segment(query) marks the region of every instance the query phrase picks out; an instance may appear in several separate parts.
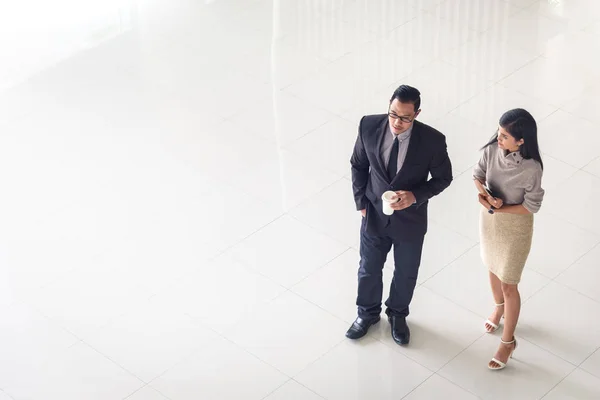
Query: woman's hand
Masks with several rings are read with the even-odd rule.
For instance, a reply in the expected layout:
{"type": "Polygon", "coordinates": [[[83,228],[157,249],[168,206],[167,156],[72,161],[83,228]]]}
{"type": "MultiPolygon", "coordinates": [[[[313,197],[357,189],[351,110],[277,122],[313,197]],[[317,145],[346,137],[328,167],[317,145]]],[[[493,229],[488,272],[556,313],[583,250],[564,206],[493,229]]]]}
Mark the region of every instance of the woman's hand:
{"type": "Polygon", "coordinates": [[[486,208],[486,210],[490,210],[492,207],[493,206],[489,203],[487,198],[490,197],[480,194],[478,196],[479,202],[482,206],[486,208]]]}
{"type": "Polygon", "coordinates": [[[496,209],[500,209],[503,205],[503,201],[501,199],[493,197],[488,195],[486,199],[488,203],[496,209]]]}

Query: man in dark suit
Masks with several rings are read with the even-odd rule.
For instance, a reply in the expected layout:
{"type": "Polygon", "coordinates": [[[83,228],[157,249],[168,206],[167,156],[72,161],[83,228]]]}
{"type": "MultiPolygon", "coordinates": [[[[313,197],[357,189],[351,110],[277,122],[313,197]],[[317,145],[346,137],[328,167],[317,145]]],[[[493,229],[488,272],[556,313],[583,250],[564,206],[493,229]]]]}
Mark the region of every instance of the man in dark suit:
{"type": "Polygon", "coordinates": [[[351,159],[352,183],[356,207],[362,214],[357,304],[358,316],[345,335],[352,340],[363,337],[371,326],[380,320],[383,287],[382,272],[386,258],[393,245],[395,266],[394,274],[386,304],[386,312],[391,326],[392,336],[396,343],[404,345],[409,343],[410,333],[406,320],[417,279],[424,239],[427,229],[427,212],[428,200],[445,190],[452,181],[452,167],[447,151],[445,136],[431,127],[415,120],[420,112],[420,92],[413,87],[402,85],[393,93],[387,114],[364,116],[360,122],[357,139],[351,159]],[[382,194],[387,191],[394,191],[398,201],[392,205],[394,212],[390,217],[382,211],[382,194]]]}

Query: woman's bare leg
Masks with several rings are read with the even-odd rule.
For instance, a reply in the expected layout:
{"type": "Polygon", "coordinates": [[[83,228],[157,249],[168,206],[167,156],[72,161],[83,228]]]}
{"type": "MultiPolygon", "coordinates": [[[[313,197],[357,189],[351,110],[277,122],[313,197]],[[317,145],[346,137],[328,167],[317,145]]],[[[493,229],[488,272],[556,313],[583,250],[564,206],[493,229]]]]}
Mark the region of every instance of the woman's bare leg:
{"type": "MultiPolygon", "coordinates": [[[[489,276],[490,284],[495,304],[501,304],[505,302],[504,295],[502,288],[502,283],[495,274],[489,271],[489,276]]],[[[499,325],[500,320],[504,312],[504,306],[496,306],[494,310],[489,319],[492,322],[497,325],[499,325]]],[[[487,323],[486,323],[485,327],[488,332],[491,332],[495,329],[487,323]]]]}

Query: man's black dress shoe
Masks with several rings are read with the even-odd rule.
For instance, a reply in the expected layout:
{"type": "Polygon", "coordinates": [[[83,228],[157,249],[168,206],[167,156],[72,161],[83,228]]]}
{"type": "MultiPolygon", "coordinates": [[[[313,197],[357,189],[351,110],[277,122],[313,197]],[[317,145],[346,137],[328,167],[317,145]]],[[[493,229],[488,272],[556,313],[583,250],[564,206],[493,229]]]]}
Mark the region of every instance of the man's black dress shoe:
{"type": "Polygon", "coordinates": [[[357,339],[361,338],[366,335],[368,331],[371,326],[377,324],[380,320],[379,316],[369,319],[364,319],[358,316],[346,333],[346,337],[350,339],[357,339]]]}
{"type": "Polygon", "coordinates": [[[410,340],[410,331],[406,322],[405,317],[397,316],[390,316],[389,321],[391,326],[391,330],[392,336],[395,342],[400,345],[407,345],[410,340]]]}

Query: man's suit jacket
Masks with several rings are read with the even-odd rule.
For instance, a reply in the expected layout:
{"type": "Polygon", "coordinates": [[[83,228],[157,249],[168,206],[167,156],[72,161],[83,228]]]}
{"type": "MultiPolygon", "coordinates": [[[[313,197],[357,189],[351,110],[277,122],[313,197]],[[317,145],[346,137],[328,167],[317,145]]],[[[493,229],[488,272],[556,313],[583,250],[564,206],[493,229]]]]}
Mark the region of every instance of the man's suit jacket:
{"type": "Polygon", "coordinates": [[[358,135],[351,159],[352,181],[353,191],[357,210],[367,209],[367,214],[363,222],[363,228],[370,234],[378,236],[388,236],[401,239],[408,239],[427,233],[427,212],[428,200],[448,187],[453,179],[451,162],[448,155],[445,136],[431,127],[418,121],[414,121],[405,161],[397,175],[390,181],[387,175],[385,163],[381,156],[381,145],[385,134],[389,134],[387,114],[366,116],[362,118],[359,126],[358,135]],[[383,214],[381,195],[388,190],[398,191],[399,190],[410,191],[416,196],[416,203],[408,208],[400,211],[396,211],[390,216],[383,214]]]}

